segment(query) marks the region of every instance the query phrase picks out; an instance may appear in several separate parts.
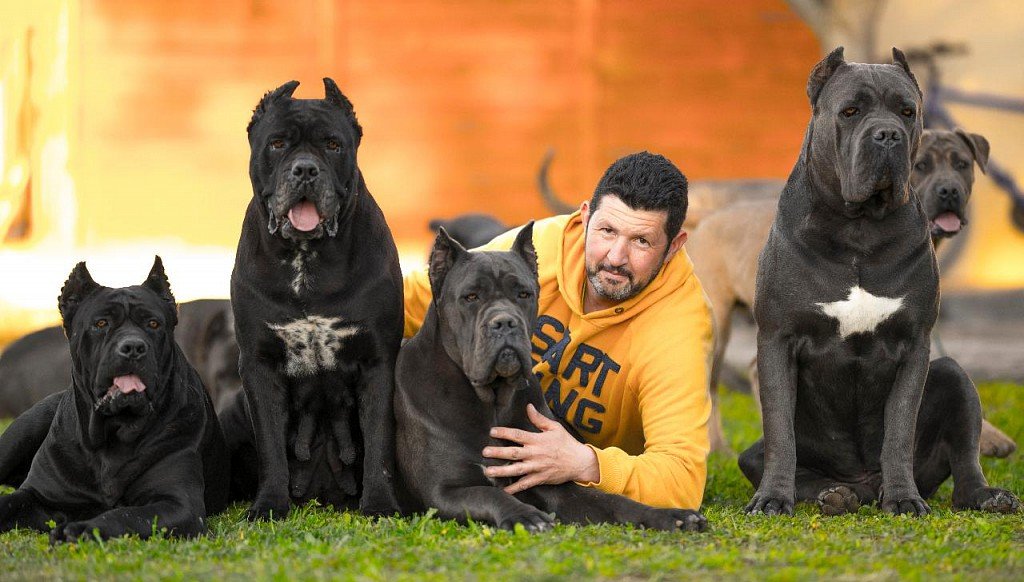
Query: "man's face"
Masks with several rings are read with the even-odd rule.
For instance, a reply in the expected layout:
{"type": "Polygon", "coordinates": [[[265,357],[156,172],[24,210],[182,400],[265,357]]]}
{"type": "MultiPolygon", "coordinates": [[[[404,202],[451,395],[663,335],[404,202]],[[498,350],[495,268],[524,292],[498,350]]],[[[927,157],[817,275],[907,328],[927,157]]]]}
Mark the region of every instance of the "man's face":
{"type": "Polygon", "coordinates": [[[686,232],[681,230],[671,242],[664,231],[668,215],[667,211],[652,211],[632,209],[617,196],[609,194],[602,198],[597,208],[592,210],[586,201],[581,207],[581,214],[586,227],[585,252],[585,265],[587,276],[587,295],[588,311],[606,308],[637,295],[652,281],[662,267],[682,246],[686,239],[686,232]]]}

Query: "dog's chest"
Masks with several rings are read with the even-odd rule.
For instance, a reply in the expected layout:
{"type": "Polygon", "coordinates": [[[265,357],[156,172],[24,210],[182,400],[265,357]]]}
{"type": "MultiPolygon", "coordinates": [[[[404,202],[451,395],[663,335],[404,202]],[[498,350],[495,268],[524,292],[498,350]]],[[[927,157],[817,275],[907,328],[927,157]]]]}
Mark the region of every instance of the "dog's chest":
{"type": "Polygon", "coordinates": [[[904,297],[891,297],[877,296],[858,286],[854,286],[850,290],[846,299],[828,302],[820,302],[814,303],[825,316],[838,322],[838,333],[841,338],[845,339],[854,334],[874,332],[879,325],[901,310],[904,305],[904,297]]]}
{"type": "Polygon", "coordinates": [[[283,343],[285,348],[285,374],[293,377],[310,376],[321,372],[334,370],[339,362],[339,354],[346,342],[360,331],[359,326],[354,324],[347,324],[342,318],[311,315],[284,323],[267,323],[269,327],[283,343]]]}
{"type": "Polygon", "coordinates": [[[311,287],[313,280],[313,276],[314,270],[318,257],[317,251],[309,249],[308,244],[302,243],[296,250],[293,256],[289,259],[285,259],[281,261],[282,265],[290,271],[289,286],[293,293],[297,296],[311,287]]]}

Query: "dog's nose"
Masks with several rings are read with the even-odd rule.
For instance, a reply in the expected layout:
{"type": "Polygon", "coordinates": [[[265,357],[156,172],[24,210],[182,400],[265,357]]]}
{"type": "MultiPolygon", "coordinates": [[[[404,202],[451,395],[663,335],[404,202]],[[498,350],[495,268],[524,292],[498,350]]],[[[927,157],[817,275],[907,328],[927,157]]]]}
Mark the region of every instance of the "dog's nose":
{"type": "Polygon", "coordinates": [[[491,318],[488,322],[489,329],[495,332],[504,333],[510,332],[518,328],[518,322],[515,317],[502,314],[491,318]]]}
{"type": "Polygon", "coordinates": [[[885,128],[875,130],[872,136],[873,140],[877,145],[888,148],[892,147],[901,142],[901,135],[898,129],[885,128]]]}
{"type": "Polygon", "coordinates": [[[123,340],[118,344],[116,349],[118,354],[129,359],[140,359],[145,356],[148,350],[146,343],[143,340],[135,338],[129,338],[123,340]]]}
{"type": "Polygon", "coordinates": [[[955,202],[958,200],[960,193],[958,187],[946,185],[938,187],[938,196],[940,200],[955,202]]]}
{"type": "Polygon", "coordinates": [[[319,169],[316,163],[310,160],[297,160],[292,164],[291,171],[293,176],[303,181],[310,181],[316,178],[319,173],[319,169]]]}

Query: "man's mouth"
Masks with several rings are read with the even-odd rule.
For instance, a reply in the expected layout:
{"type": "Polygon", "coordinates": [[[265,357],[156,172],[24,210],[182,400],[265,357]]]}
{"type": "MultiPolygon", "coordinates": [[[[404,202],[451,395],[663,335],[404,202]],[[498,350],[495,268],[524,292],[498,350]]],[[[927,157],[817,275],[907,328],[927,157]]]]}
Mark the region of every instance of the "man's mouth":
{"type": "Polygon", "coordinates": [[[621,268],[603,266],[599,268],[599,272],[618,280],[632,281],[632,275],[628,270],[621,268]]]}
{"type": "Polygon", "coordinates": [[[932,220],[932,233],[945,236],[951,236],[959,232],[966,222],[953,211],[947,211],[935,216],[932,220]]]}
{"type": "Polygon", "coordinates": [[[288,213],[288,219],[295,229],[302,232],[312,232],[323,220],[315,204],[308,200],[304,199],[291,207],[288,213]]]}

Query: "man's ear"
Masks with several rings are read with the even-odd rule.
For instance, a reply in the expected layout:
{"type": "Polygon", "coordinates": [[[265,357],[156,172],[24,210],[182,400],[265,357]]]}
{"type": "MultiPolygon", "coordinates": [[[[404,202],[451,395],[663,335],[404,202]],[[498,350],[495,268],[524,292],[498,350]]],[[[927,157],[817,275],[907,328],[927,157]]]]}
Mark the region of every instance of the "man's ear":
{"type": "Polygon", "coordinates": [[[844,47],[840,46],[835,49],[812,69],[807,84],[807,94],[813,107],[815,106],[821,91],[830,77],[843,65],[846,63],[843,56],[844,47]]]}
{"type": "Polygon", "coordinates": [[[430,255],[429,264],[429,278],[434,302],[438,303],[445,279],[449,271],[461,257],[468,254],[467,250],[460,244],[449,236],[447,232],[443,227],[439,227],[438,233],[430,255]]]}
{"type": "Polygon", "coordinates": [[[538,278],[538,268],[537,257],[532,237],[534,222],[531,221],[521,229],[516,238],[512,246],[512,251],[523,259],[527,263],[534,278],[538,278]]]}
{"type": "Polygon", "coordinates": [[[677,234],[669,243],[664,262],[667,263],[683,246],[688,238],[688,234],[686,230],[681,227],[677,234]]]}
{"type": "Polygon", "coordinates": [[[94,292],[102,287],[92,279],[85,262],[79,262],[73,269],[64,285],[58,298],[58,307],[63,320],[63,325],[66,337],[70,337],[73,318],[78,308],[85,299],[94,292]]]}
{"type": "Polygon", "coordinates": [[[147,278],[141,285],[153,291],[163,300],[168,303],[171,311],[173,315],[171,325],[177,325],[177,308],[175,299],[170,289],[169,281],[165,273],[161,258],[155,255],[154,263],[147,278]]]}
{"type": "Polygon", "coordinates": [[[979,134],[969,133],[958,127],[954,129],[954,133],[962,139],[966,143],[983,174],[986,170],[990,149],[989,143],[986,138],[979,134]]]}

